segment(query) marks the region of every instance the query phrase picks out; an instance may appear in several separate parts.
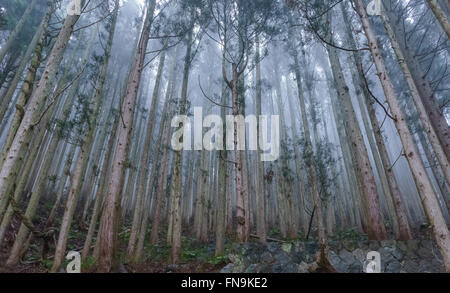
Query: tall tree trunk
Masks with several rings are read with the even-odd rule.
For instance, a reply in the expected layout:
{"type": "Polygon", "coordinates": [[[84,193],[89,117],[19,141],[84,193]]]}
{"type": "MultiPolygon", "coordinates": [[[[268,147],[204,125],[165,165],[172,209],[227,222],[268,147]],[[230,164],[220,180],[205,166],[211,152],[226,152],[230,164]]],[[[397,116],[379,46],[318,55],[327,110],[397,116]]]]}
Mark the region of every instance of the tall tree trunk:
{"type": "Polygon", "coordinates": [[[411,170],[428,219],[432,227],[435,238],[443,258],[443,262],[447,272],[450,272],[450,234],[441,211],[435,194],[423,164],[420,159],[420,155],[414,143],[413,138],[408,128],[395,92],[393,86],[387,73],[375,35],[372,29],[363,4],[362,0],[354,0],[359,15],[364,29],[377,70],[378,75],[384,91],[388,103],[395,120],[395,125],[399,133],[409,165],[411,170]]]}
{"type": "Polygon", "coordinates": [[[124,166],[126,163],[127,155],[129,147],[133,121],[132,120],[138,90],[145,59],[148,42],[156,4],[156,0],[150,0],[146,14],[142,33],[132,68],[125,98],[121,107],[122,115],[122,123],[119,129],[119,138],[118,147],[114,156],[114,162],[112,171],[110,175],[108,187],[106,194],[106,201],[101,220],[102,224],[99,233],[99,249],[98,270],[101,272],[109,272],[117,265],[116,260],[116,254],[118,230],[118,218],[121,202],[120,198],[124,179],[124,166]]]}
{"type": "MultiPolygon", "coordinates": [[[[173,199],[173,219],[172,217],[173,224],[171,258],[171,263],[179,263],[181,259],[181,227],[182,217],[181,206],[182,184],[182,176],[183,150],[174,152],[174,164],[173,182],[171,192],[171,196],[173,199]]],[[[189,31],[187,39],[187,44],[184,68],[180,102],[179,107],[179,115],[186,115],[187,94],[190,68],[191,68],[192,54],[192,31],[189,31]]],[[[192,139],[181,137],[180,143],[185,139],[192,139]]]]}
{"type": "Polygon", "coordinates": [[[136,207],[134,211],[131,231],[127,251],[128,258],[130,259],[134,256],[137,237],[142,220],[143,202],[145,198],[148,177],[150,172],[150,147],[153,140],[154,125],[156,124],[156,114],[160,99],[160,88],[166,55],[166,49],[167,39],[160,57],[156,79],[153,91],[148,122],[145,138],[143,155],[141,159],[142,165],[138,182],[136,201],[136,207]]]}
{"type": "MultiPolygon", "coordinates": [[[[396,219],[398,224],[398,233],[397,238],[400,240],[407,240],[412,238],[410,225],[409,225],[403,198],[398,185],[388,154],[377,118],[375,110],[375,104],[371,97],[367,85],[363,82],[366,78],[364,75],[361,56],[359,52],[353,51],[353,60],[356,66],[357,67],[352,69],[355,71],[354,78],[355,87],[359,87],[365,99],[366,104],[371,123],[382,164],[382,167],[380,166],[384,172],[380,172],[380,178],[384,177],[388,184],[389,190],[389,194],[392,198],[392,200],[394,206],[396,219]]],[[[341,3],[341,9],[346,28],[346,33],[347,39],[352,49],[356,49],[356,44],[351,32],[352,31],[348,16],[344,6],[341,3]]],[[[385,19],[384,14],[381,18],[385,19]]]]}
{"type": "Polygon", "coordinates": [[[351,100],[349,89],[346,84],[337,52],[335,47],[327,46],[329,56],[335,82],[337,89],[338,95],[342,104],[346,119],[345,124],[351,143],[351,148],[354,154],[356,171],[362,187],[367,218],[367,233],[370,239],[377,240],[383,240],[387,237],[381,214],[376,184],[372,168],[370,164],[369,157],[351,100]]]}
{"type": "Polygon", "coordinates": [[[437,0],[427,0],[427,2],[430,8],[441,25],[448,38],[450,39],[450,23],[447,16],[444,12],[442,8],[440,6],[437,0]]]}
{"type": "Polygon", "coordinates": [[[309,122],[307,116],[307,112],[304,94],[303,91],[300,70],[300,66],[298,54],[297,50],[291,48],[291,53],[294,59],[294,70],[296,78],[298,95],[301,113],[302,124],[305,138],[305,148],[306,164],[309,171],[309,178],[310,189],[312,196],[315,208],[315,216],[317,219],[319,237],[319,241],[321,244],[325,244],[325,232],[323,220],[323,216],[320,196],[319,193],[316,169],[314,162],[312,144],[311,139],[309,122]]]}
{"type": "MultiPolygon", "coordinates": [[[[66,48],[72,34],[73,28],[80,16],[78,15],[69,15],[65,20],[59,34],[54,46],[48,58],[48,60],[38,85],[31,96],[22,121],[19,127],[0,171],[0,200],[8,195],[5,193],[10,179],[16,177],[13,173],[17,162],[21,159],[19,154],[22,149],[27,146],[31,138],[31,133],[35,127],[40,114],[38,110],[49,93],[53,86],[61,62],[66,48]]],[[[84,4],[83,0],[80,1],[84,4]]]]}
{"type": "Polygon", "coordinates": [[[93,97],[93,112],[89,120],[87,132],[84,137],[81,138],[81,143],[80,152],[74,168],[74,172],[70,178],[70,187],[66,206],[56,247],[54,261],[51,270],[53,272],[57,272],[64,258],[70,227],[81,190],[84,179],[82,177],[86,172],[93,143],[94,136],[96,131],[99,113],[102,105],[101,100],[108,67],[117,19],[119,4],[116,0],[108,40],[105,50],[105,58],[97,81],[95,93],[93,97]]]}
{"type": "MultiPolygon", "coordinates": [[[[264,162],[261,160],[262,152],[259,148],[255,161],[257,166],[256,169],[256,186],[257,224],[256,223],[257,230],[257,234],[259,238],[259,242],[263,244],[266,242],[266,228],[265,201],[264,178],[264,162]]],[[[262,96],[261,73],[261,68],[260,45],[259,36],[256,39],[256,49],[255,53],[256,71],[256,97],[255,101],[256,111],[256,116],[259,117],[262,115],[262,107],[261,102],[262,96]]],[[[258,135],[261,135],[261,126],[258,120],[257,127],[257,131],[258,135]]],[[[226,168],[225,167],[223,171],[226,177],[226,168]]],[[[226,186],[226,178],[224,184],[226,186]]],[[[221,169],[219,166],[219,173],[221,169]]]]}
{"type": "Polygon", "coordinates": [[[393,11],[385,11],[384,13],[387,15],[396,40],[400,49],[402,52],[404,57],[403,59],[407,66],[411,74],[411,76],[419,93],[422,103],[427,113],[442,148],[443,149],[448,161],[450,162],[450,128],[443,113],[440,108],[438,103],[435,97],[434,92],[430,84],[426,79],[426,75],[421,65],[410,49],[403,27],[398,22],[399,20],[393,11]]]}
{"type": "Polygon", "coordinates": [[[415,84],[410,71],[405,61],[405,58],[395,37],[394,32],[386,16],[382,15],[381,17],[387,33],[391,42],[391,45],[397,58],[408,86],[411,95],[423,126],[425,132],[426,132],[432,147],[445,176],[448,184],[450,184],[450,165],[443,148],[442,147],[425,108],[423,104],[418,90],[415,84]]]}
{"type": "Polygon", "coordinates": [[[23,27],[29,18],[32,11],[36,5],[38,1],[36,0],[32,0],[27,7],[18,23],[15,26],[15,27],[8,37],[6,41],[2,46],[0,50],[0,64],[2,64],[5,57],[12,45],[17,39],[23,27]]]}

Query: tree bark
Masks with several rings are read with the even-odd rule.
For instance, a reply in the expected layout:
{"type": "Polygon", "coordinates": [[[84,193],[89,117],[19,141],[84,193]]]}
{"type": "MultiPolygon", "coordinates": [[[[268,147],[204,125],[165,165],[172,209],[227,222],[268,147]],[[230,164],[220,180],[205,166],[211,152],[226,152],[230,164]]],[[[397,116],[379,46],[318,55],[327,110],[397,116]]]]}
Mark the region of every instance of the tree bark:
{"type": "Polygon", "coordinates": [[[362,0],[354,0],[366,35],[369,43],[370,50],[376,66],[378,75],[384,91],[388,103],[395,119],[395,125],[399,133],[409,165],[411,170],[428,219],[432,227],[435,238],[443,258],[443,262],[447,272],[450,272],[450,235],[440,208],[437,198],[422,162],[420,159],[420,155],[414,143],[413,138],[408,128],[394,89],[386,70],[383,59],[374,33],[372,29],[363,4],[362,0]]]}

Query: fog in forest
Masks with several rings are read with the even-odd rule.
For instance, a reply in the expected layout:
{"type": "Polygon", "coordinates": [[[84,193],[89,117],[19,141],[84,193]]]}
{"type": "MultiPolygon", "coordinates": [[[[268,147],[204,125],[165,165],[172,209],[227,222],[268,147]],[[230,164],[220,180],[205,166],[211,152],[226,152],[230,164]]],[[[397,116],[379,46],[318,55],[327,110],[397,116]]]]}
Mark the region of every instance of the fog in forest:
{"type": "MultiPolygon", "coordinates": [[[[398,247],[411,240],[430,241],[434,254],[411,258],[418,263],[415,271],[406,269],[407,255],[393,272],[450,272],[450,71],[450,3],[445,0],[276,0],[4,0],[0,5],[0,272],[66,272],[66,254],[73,250],[81,255],[81,272],[165,272],[156,268],[169,266],[180,272],[218,272],[232,267],[235,272],[245,272],[234,261],[235,245],[277,245],[315,243],[318,258],[307,262],[309,272],[337,272],[341,267],[332,256],[334,244],[352,241],[366,253],[371,249],[360,246],[360,242],[395,240],[398,247]],[[232,123],[236,131],[226,131],[226,115],[255,117],[256,125],[243,124],[245,149],[237,149],[238,123],[232,123]],[[222,146],[229,139],[233,148],[206,150],[206,133],[213,128],[220,129],[222,146]],[[275,159],[264,160],[259,138],[264,131],[272,148],[280,146],[275,159]],[[191,129],[188,138],[174,119],[178,116],[189,118],[191,129]],[[173,150],[175,133],[180,146],[184,140],[192,141],[192,150],[173,150]],[[425,270],[419,259],[430,260],[431,266],[425,270]],[[206,123],[203,119],[213,114],[216,122],[206,123]],[[193,148],[196,141],[203,142],[203,148],[193,148]],[[193,131],[195,122],[204,128],[193,131]],[[259,116],[269,117],[264,125],[259,116]],[[279,127],[270,128],[275,118],[279,127]],[[202,117],[193,114],[201,108],[202,117]],[[216,119],[225,122],[219,128],[216,119]],[[253,142],[258,148],[248,149],[253,142]]],[[[289,267],[283,263],[281,272],[303,272],[289,267]]]]}

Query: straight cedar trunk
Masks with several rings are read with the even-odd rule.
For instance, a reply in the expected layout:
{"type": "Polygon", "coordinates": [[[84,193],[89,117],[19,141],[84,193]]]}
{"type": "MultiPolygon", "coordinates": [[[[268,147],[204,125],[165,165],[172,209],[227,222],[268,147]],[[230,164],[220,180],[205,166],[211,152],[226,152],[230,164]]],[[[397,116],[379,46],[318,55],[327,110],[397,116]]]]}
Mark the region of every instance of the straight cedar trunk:
{"type": "Polygon", "coordinates": [[[122,192],[122,196],[120,222],[120,226],[125,221],[127,214],[130,210],[134,210],[135,200],[133,204],[134,193],[137,192],[136,186],[141,165],[140,158],[140,151],[142,147],[143,132],[145,132],[146,117],[142,109],[138,108],[142,103],[141,101],[147,96],[148,92],[142,91],[138,95],[136,105],[138,105],[134,114],[133,121],[134,126],[130,140],[132,143],[130,146],[127,163],[129,163],[126,170],[125,177],[125,183],[122,192]]]}
{"type": "Polygon", "coordinates": [[[411,96],[413,100],[421,122],[436,156],[445,176],[447,183],[450,184],[450,165],[443,148],[442,147],[425,108],[421,100],[419,92],[415,84],[410,71],[405,61],[405,58],[399,44],[396,39],[394,32],[386,16],[382,15],[381,17],[393,49],[401,68],[405,79],[408,85],[411,96]]]}
{"type": "MultiPolygon", "coordinates": [[[[33,191],[26,209],[25,216],[30,220],[34,218],[39,202],[45,188],[52,161],[54,160],[53,154],[55,153],[60,140],[59,136],[56,132],[51,138],[50,142],[46,151],[46,155],[43,160],[44,161],[41,168],[33,191]]],[[[12,249],[10,257],[7,264],[11,265],[16,264],[19,259],[21,248],[25,240],[28,238],[29,230],[25,225],[21,225],[18,235],[12,249]]],[[[62,109],[55,109],[56,113],[55,117],[63,119],[62,115],[74,107],[76,96],[80,83],[80,79],[77,79],[73,84],[71,89],[63,104],[62,109]]],[[[86,48],[80,62],[83,69],[86,64],[90,52],[96,35],[95,31],[93,31],[89,40],[86,48]]],[[[49,121],[50,117],[46,115],[44,126],[49,121]]],[[[51,114],[53,106],[49,106],[50,108],[49,114],[50,112],[51,114]]],[[[43,126],[41,130],[45,130],[43,126]]]]}
{"type": "Polygon", "coordinates": [[[302,177],[302,173],[303,173],[301,161],[302,156],[300,152],[300,148],[296,145],[301,141],[298,134],[298,126],[297,121],[296,114],[294,110],[293,99],[290,85],[289,84],[289,78],[286,79],[286,85],[287,99],[290,112],[291,122],[291,128],[292,136],[294,143],[295,167],[297,175],[298,191],[299,195],[297,201],[298,199],[298,209],[299,217],[303,230],[306,234],[308,227],[308,218],[305,211],[303,204],[305,201],[305,194],[304,192],[305,188],[303,184],[302,177]]]}
{"type": "MultiPolygon", "coordinates": [[[[260,243],[265,244],[267,235],[266,230],[265,200],[264,177],[264,162],[261,160],[262,150],[259,149],[256,158],[256,203],[257,209],[256,213],[257,217],[256,225],[258,238],[260,243]]],[[[262,95],[261,74],[260,53],[260,45],[259,38],[257,35],[256,40],[256,50],[255,54],[256,70],[256,96],[255,100],[256,112],[256,116],[259,117],[262,115],[262,107],[261,103],[262,95]]],[[[226,166],[224,166],[225,180],[222,184],[226,185],[226,166]]],[[[260,134],[260,124],[258,121],[257,126],[257,133],[260,134]]],[[[221,170],[219,167],[219,172],[221,170]]]]}
{"type": "Polygon", "coordinates": [[[32,58],[19,94],[19,97],[16,106],[16,111],[13,118],[7,133],[0,157],[0,169],[3,164],[5,157],[9,150],[15,135],[24,115],[25,110],[24,109],[32,92],[36,76],[37,71],[41,64],[42,58],[42,52],[50,18],[52,11],[52,7],[49,8],[35,36],[39,37],[36,42],[34,38],[29,46],[34,49],[32,58]]]}
{"type": "MultiPolygon", "coordinates": [[[[50,272],[57,272],[64,258],[71,224],[75,210],[84,180],[83,176],[85,175],[89,160],[89,156],[93,145],[94,136],[97,128],[98,118],[102,104],[101,101],[103,91],[108,67],[117,19],[119,4],[116,0],[112,21],[110,28],[109,35],[105,50],[105,57],[95,88],[95,93],[93,97],[93,112],[90,116],[87,131],[84,137],[81,138],[81,143],[80,152],[77,159],[72,176],[70,178],[70,186],[66,205],[62,221],[59,235],[56,247],[53,265],[50,272]]],[[[88,202],[89,198],[86,199],[88,202]]]]}
{"type": "Polygon", "coordinates": [[[197,184],[195,194],[195,202],[194,219],[194,223],[193,227],[195,232],[195,237],[198,242],[202,242],[201,236],[202,234],[202,218],[204,201],[202,197],[203,195],[203,190],[205,187],[207,180],[207,152],[199,151],[199,155],[200,159],[199,162],[199,166],[197,174],[197,180],[196,178],[197,184]]]}
{"type": "MultiPolygon", "coordinates": [[[[441,25],[448,38],[450,39],[450,23],[448,17],[440,6],[437,0],[427,0],[428,5],[437,19],[441,25]]],[[[447,4],[448,2],[448,0],[447,0],[447,4]]]]}
{"type": "Polygon", "coordinates": [[[443,263],[447,272],[450,272],[450,234],[441,211],[438,200],[426,171],[420,157],[420,155],[409,130],[403,114],[397,97],[389,77],[374,33],[364,7],[362,0],[354,0],[359,15],[366,35],[369,43],[370,50],[376,66],[378,75],[381,83],[388,103],[395,120],[395,125],[398,131],[403,145],[407,160],[420,196],[428,219],[432,227],[435,238],[443,259],[443,263]]]}
{"type": "Polygon", "coordinates": [[[415,56],[411,46],[407,42],[408,38],[405,36],[405,32],[401,24],[397,23],[401,20],[391,11],[386,11],[384,12],[387,16],[390,24],[399,47],[402,52],[404,57],[403,59],[409,69],[412,78],[418,91],[423,105],[425,109],[442,148],[443,149],[448,161],[450,162],[450,128],[444,115],[435,97],[433,88],[426,78],[425,72],[421,65],[415,56]]]}
{"type": "Polygon", "coordinates": [[[8,37],[6,41],[2,46],[0,50],[0,64],[2,64],[6,55],[14,42],[16,41],[19,35],[27,21],[30,17],[30,15],[32,11],[36,5],[38,1],[36,0],[32,0],[27,7],[18,23],[15,26],[15,27],[8,37]]]}
{"type": "Polygon", "coordinates": [[[294,70],[296,79],[298,95],[301,113],[302,124],[304,132],[306,146],[305,147],[306,163],[309,173],[309,177],[310,191],[311,191],[314,204],[315,216],[317,220],[319,239],[319,243],[324,244],[325,242],[325,230],[323,221],[323,217],[321,201],[319,193],[317,174],[314,162],[313,156],[314,156],[313,152],[311,139],[309,122],[307,116],[307,112],[304,94],[303,91],[301,79],[299,58],[297,50],[295,48],[291,48],[291,53],[294,59],[294,70]]]}
{"type": "Polygon", "coordinates": [[[154,126],[156,123],[156,114],[160,99],[160,90],[163,71],[165,63],[166,53],[166,49],[167,39],[160,57],[156,79],[153,91],[149,115],[145,138],[144,147],[141,160],[142,164],[138,181],[135,210],[134,210],[133,219],[127,251],[127,256],[130,260],[134,256],[137,237],[139,232],[140,224],[142,221],[143,203],[145,199],[147,185],[147,181],[150,171],[150,155],[151,151],[150,148],[153,138],[154,126]]]}
{"type": "Polygon", "coordinates": [[[364,141],[351,100],[349,89],[346,84],[338,54],[336,49],[330,46],[327,46],[330,61],[334,79],[338,94],[339,99],[345,114],[345,126],[350,140],[350,144],[355,160],[356,172],[360,181],[360,185],[362,189],[367,219],[367,232],[369,239],[376,240],[382,240],[387,238],[386,232],[381,214],[376,184],[372,168],[370,164],[368,153],[364,141]]]}
{"type": "MultiPolygon", "coordinates": [[[[7,196],[6,190],[11,179],[15,177],[14,170],[16,165],[21,158],[19,155],[22,149],[27,147],[31,138],[31,134],[40,115],[39,111],[40,107],[49,95],[50,91],[53,87],[57,73],[65,51],[73,31],[74,26],[80,17],[79,15],[72,15],[66,17],[52,50],[49,55],[46,65],[38,85],[31,95],[23,118],[15,136],[11,144],[11,147],[7,154],[4,162],[0,171],[0,201],[7,196]]],[[[82,5],[85,2],[82,0],[82,5]]]]}
{"type": "MultiPolygon", "coordinates": [[[[167,131],[167,126],[164,125],[167,118],[168,99],[167,98],[164,107],[157,140],[155,141],[160,143],[155,145],[156,154],[154,158],[148,191],[148,195],[144,205],[144,210],[140,227],[133,261],[137,262],[142,261],[145,239],[147,234],[147,230],[149,219],[151,198],[156,180],[159,184],[162,179],[165,183],[165,180],[156,174],[159,172],[166,174],[165,170],[163,170],[166,165],[160,163],[164,160],[169,160],[167,151],[165,146],[168,144],[168,135],[164,136],[167,131]]],[[[154,209],[152,230],[150,240],[151,244],[156,244],[159,239],[158,235],[161,211],[161,209],[163,198],[162,194],[155,190],[155,197],[153,203],[153,211],[154,209]]]]}
{"type": "Polygon", "coordinates": [[[156,4],[156,0],[150,0],[146,14],[142,33],[130,75],[125,98],[121,106],[122,116],[122,123],[119,129],[118,140],[119,138],[117,149],[114,156],[112,171],[110,175],[105,201],[105,206],[103,211],[101,220],[102,224],[99,233],[99,247],[98,272],[110,272],[116,265],[116,255],[119,218],[121,201],[120,199],[124,177],[125,166],[129,147],[133,121],[133,114],[146,54],[147,47],[156,4]]]}
{"type": "Polygon", "coordinates": [[[274,74],[273,78],[275,81],[276,100],[278,109],[278,113],[280,117],[281,150],[281,155],[278,161],[279,175],[279,184],[278,195],[280,203],[283,208],[279,209],[280,222],[285,221],[286,227],[282,227],[281,231],[285,231],[284,237],[288,237],[292,239],[296,238],[298,234],[297,219],[294,212],[293,191],[291,182],[293,181],[292,175],[289,166],[288,158],[286,158],[287,153],[287,149],[284,147],[287,143],[286,123],[285,119],[284,106],[282,100],[281,85],[279,69],[279,64],[276,60],[273,65],[274,67],[274,74]]]}
{"type": "MultiPolygon", "coordinates": [[[[32,220],[35,216],[39,202],[46,186],[51,165],[54,158],[53,154],[55,153],[60,140],[59,134],[55,132],[53,136],[49,130],[45,136],[46,127],[40,126],[36,135],[37,140],[33,141],[31,153],[34,156],[29,156],[27,160],[26,167],[23,172],[19,183],[14,190],[14,198],[20,199],[23,195],[26,185],[26,178],[32,179],[31,184],[35,183],[24,215],[28,220],[32,220]],[[35,164],[36,175],[30,171],[33,164],[35,164]],[[43,156],[41,160],[37,155],[39,148],[43,156]],[[49,144],[46,143],[46,137],[49,137],[49,144]],[[36,183],[33,179],[37,177],[36,183]]],[[[48,109],[41,119],[42,125],[47,125],[50,121],[51,117],[56,117],[63,120],[63,114],[73,108],[77,92],[79,90],[80,78],[73,82],[71,89],[66,97],[57,101],[56,103],[47,105],[48,109]]],[[[24,245],[29,238],[30,230],[28,226],[22,223],[14,243],[9,257],[7,261],[7,266],[15,265],[19,262],[21,255],[25,252],[24,245]]],[[[94,41],[95,32],[93,31],[89,40],[80,62],[82,68],[85,66],[94,41]]],[[[12,214],[11,206],[5,215],[4,224],[9,224],[12,214]]],[[[56,130],[56,126],[51,128],[56,130]]]]}
{"type": "MultiPolygon", "coordinates": [[[[173,211],[172,222],[171,262],[175,264],[180,262],[181,258],[181,239],[182,217],[181,203],[182,187],[182,176],[183,150],[174,152],[174,171],[172,174],[172,181],[171,198],[173,198],[172,207],[173,211]]],[[[187,100],[189,75],[192,61],[192,29],[188,34],[184,68],[180,102],[179,107],[179,115],[185,115],[187,110],[186,108],[187,100]]],[[[179,142],[181,143],[184,139],[183,135],[179,142]]]]}
{"type": "MultiPolygon", "coordinates": [[[[159,227],[161,219],[161,215],[166,188],[167,170],[167,166],[169,158],[168,146],[170,142],[170,124],[168,120],[173,108],[173,99],[175,95],[176,77],[177,49],[175,52],[172,62],[166,91],[165,100],[158,136],[155,147],[157,158],[154,162],[154,167],[152,167],[152,175],[150,176],[150,180],[156,180],[156,186],[154,203],[152,208],[153,210],[153,218],[152,229],[150,237],[150,242],[155,245],[159,239],[159,227]]],[[[136,255],[142,255],[146,229],[148,222],[148,216],[144,215],[141,225],[140,233],[136,255]]],[[[151,196],[153,183],[151,183],[150,188],[149,197],[151,196]]]]}
{"type": "MultiPolygon", "coordinates": [[[[397,238],[400,240],[408,240],[412,238],[412,232],[408,220],[402,194],[398,186],[397,180],[391,166],[392,166],[392,162],[390,160],[377,118],[375,110],[375,104],[368,91],[367,87],[364,82],[365,77],[362,68],[363,68],[361,56],[359,52],[353,51],[353,60],[356,67],[353,67],[354,75],[354,86],[359,88],[364,97],[375,138],[382,164],[381,169],[385,171],[380,173],[380,178],[384,177],[388,184],[389,190],[389,194],[392,198],[393,205],[395,210],[395,214],[398,226],[398,233],[397,238]]],[[[344,5],[341,4],[341,10],[346,29],[346,36],[351,49],[356,49],[356,44],[351,32],[352,32],[351,25],[344,5]]],[[[385,16],[382,14],[383,21],[385,22],[385,16]]],[[[419,103],[421,99],[417,96],[419,103]]]]}
{"type": "MultiPolygon", "coordinates": [[[[224,253],[225,238],[226,218],[226,209],[227,183],[228,176],[227,172],[228,158],[228,154],[227,150],[219,150],[217,153],[219,162],[218,169],[218,200],[216,210],[216,240],[215,255],[218,256],[224,253]]],[[[221,104],[224,105],[229,105],[229,94],[227,86],[224,80],[222,83],[221,104]]],[[[222,105],[221,109],[221,115],[222,121],[225,121],[228,110],[222,105]]],[[[226,146],[226,129],[224,124],[223,127],[223,145],[226,146]]],[[[226,62],[225,58],[222,58],[222,67],[226,67],[226,62]]]]}
{"type": "MultiPolygon", "coordinates": [[[[105,155],[101,169],[100,180],[95,196],[95,200],[93,209],[90,221],[88,230],[84,244],[81,256],[83,260],[86,259],[89,253],[92,241],[100,214],[101,208],[103,202],[108,174],[112,165],[112,160],[117,139],[118,128],[120,119],[120,115],[116,113],[108,141],[105,155]]],[[[118,95],[120,98],[120,93],[118,95]]]]}
{"type": "MultiPolygon", "coordinates": [[[[248,208],[245,203],[248,196],[248,191],[245,187],[243,172],[244,172],[242,165],[242,159],[244,152],[238,149],[238,126],[237,121],[234,121],[234,134],[235,170],[236,205],[237,238],[237,242],[247,242],[249,238],[248,230],[246,229],[248,208]]],[[[241,114],[239,103],[239,88],[238,90],[239,77],[243,72],[238,70],[237,65],[233,63],[232,66],[232,80],[229,86],[232,92],[232,114],[236,117],[241,114]]],[[[223,71],[224,78],[226,78],[226,73],[223,71]]]]}
{"type": "Polygon", "coordinates": [[[183,197],[184,198],[183,203],[183,218],[182,222],[184,227],[190,227],[191,213],[192,190],[193,180],[193,176],[196,166],[196,157],[195,152],[191,152],[188,161],[188,166],[186,172],[186,186],[184,190],[183,197]]]}
{"type": "MultiPolygon", "coordinates": [[[[334,83],[333,78],[328,70],[325,71],[327,85],[331,100],[333,115],[335,121],[338,134],[339,143],[342,153],[343,159],[343,163],[347,176],[350,191],[351,191],[346,200],[347,206],[352,207],[348,202],[353,202],[354,208],[351,209],[350,216],[352,226],[356,225],[360,233],[364,233],[363,224],[361,197],[361,187],[356,174],[354,166],[354,155],[350,149],[349,140],[343,119],[344,113],[337,97],[338,96],[336,90],[337,87],[334,83]]],[[[327,67],[332,67],[328,64],[327,62],[327,67]]]]}
{"type": "MultiPolygon", "coordinates": [[[[26,51],[23,56],[15,72],[13,79],[9,82],[8,87],[5,93],[3,94],[0,109],[0,120],[7,120],[7,116],[5,116],[8,106],[13,97],[18,85],[22,78],[25,69],[31,58],[33,53],[40,55],[42,48],[42,42],[41,40],[45,39],[47,29],[49,21],[53,12],[53,5],[49,5],[41,23],[35,32],[33,38],[28,46],[26,51]]],[[[0,167],[3,160],[2,157],[0,160],[0,167]]],[[[34,63],[30,63],[30,67],[32,67],[34,63]]],[[[23,111],[23,106],[22,109],[15,112],[23,111]]],[[[17,105],[15,109],[18,109],[17,105]]],[[[21,102],[19,99],[19,103],[21,102]]]]}

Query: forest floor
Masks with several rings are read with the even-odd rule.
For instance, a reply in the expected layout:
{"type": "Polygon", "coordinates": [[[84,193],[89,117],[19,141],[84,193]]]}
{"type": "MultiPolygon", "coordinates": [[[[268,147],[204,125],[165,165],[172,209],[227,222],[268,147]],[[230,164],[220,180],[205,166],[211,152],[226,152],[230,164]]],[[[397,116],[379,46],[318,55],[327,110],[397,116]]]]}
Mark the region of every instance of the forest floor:
{"type": "MultiPolygon", "coordinates": [[[[165,226],[161,226],[160,245],[153,245],[147,244],[144,249],[144,256],[140,263],[128,263],[124,255],[130,235],[130,223],[126,223],[119,235],[120,240],[119,254],[121,263],[120,272],[135,273],[218,273],[230,262],[228,258],[232,245],[232,241],[228,240],[225,246],[225,252],[221,255],[215,257],[215,243],[198,243],[194,237],[182,237],[182,250],[181,263],[177,265],[170,265],[170,246],[166,244],[165,226]]],[[[32,238],[28,251],[17,266],[5,268],[3,266],[7,259],[21,223],[17,218],[13,217],[12,225],[8,231],[4,243],[0,249],[0,273],[47,273],[52,265],[52,253],[54,249],[54,243],[50,243],[47,260],[41,260],[41,240],[32,238]]],[[[83,247],[87,228],[80,227],[79,221],[75,220],[70,231],[67,251],[81,251],[83,247]]],[[[38,215],[33,222],[42,230],[48,213],[51,206],[40,205],[38,215]]],[[[339,232],[329,239],[341,241],[345,239],[359,239],[362,235],[353,230],[339,232]]],[[[93,257],[88,257],[82,264],[81,270],[86,273],[95,272],[95,262],[93,257]]],[[[430,234],[423,230],[417,231],[418,238],[430,239],[430,234]]],[[[281,239],[277,229],[269,232],[270,237],[281,239]]],[[[182,235],[191,235],[186,226],[182,235]]],[[[58,228],[61,218],[57,218],[54,225],[58,228]]],[[[304,241],[303,236],[299,234],[299,238],[291,241],[304,241]]],[[[62,269],[66,267],[67,263],[63,263],[62,269]]],[[[150,234],[151,226],[146,233],[150,234]]],[[[313,228],[312,234],[316,233],[313,228]]],[[[54,240],[56,244],[56,235],[54,240]]]]}
{"type": "MultiPolygon", "coordinates": [[[[166,236],[164,232],[168,229],[163,226],[161,227],[160,240],[160,245],[146,245],[144,249],[144,256],[142,262],[138,263],[127,263],[123,252],[126,251],[130,233],[129,225],[126,223],[119,235],[120,241],[119,251],[121,263],[121,272],[136,273],[185,273],[189,272],[196,273],[218,273],[228,262],[227,255],[231,247],[231,243],[226,243],[226,250],[224,254],[216,257],[214,254],[215,248],[215,243],[204,243],[200,244],[192,238],[186,237],[182,237],[182,262],[178,265],[170,265],[170,246],[165,244],[166,236]]],[[[0,273],[44,273],[48,272],[52,265],[52,253],[54,250],[54,243],[50,243],[47,260],[41,260],[41,240],[32,239],[28,251],[24,256],[19,264],[13,267],[4,267],[15,239],[20,227],[20,222],[17,218],[13,217],[12,224],[7,233],[4,244],[0,249],[0,273]]],[[[74,221],[69,236],[67,251],[81,251],[83,247],[86,233],[86,228],[81,228],[78,221],[74,221]]],[[[35,227],[43,228],[46,218],[48,212],[44,206],[40,208],[38,215],[34,221],[35,227]]],[[[95,272],[95,263],[93,257],[88,257],[82,264],[81,270],[86,273],[95,272]]],[[[61,224],[58,217],[54,223],[57,227],[61,224]]],[[[184,233],[186,236],[189,232],[185,229],[184,233]]],[[[151,226],[146,233],[150,234],[151,226]]],[[[62,268],[65,268],[67,264],[63,263],[62,268]]],[[[97,240],[94,237],[93,244],[97,240]]],[[[56,235],[54,241],[56,244],[56,235]]]]}

